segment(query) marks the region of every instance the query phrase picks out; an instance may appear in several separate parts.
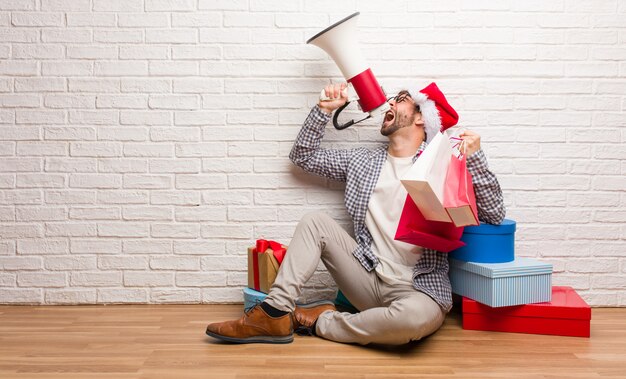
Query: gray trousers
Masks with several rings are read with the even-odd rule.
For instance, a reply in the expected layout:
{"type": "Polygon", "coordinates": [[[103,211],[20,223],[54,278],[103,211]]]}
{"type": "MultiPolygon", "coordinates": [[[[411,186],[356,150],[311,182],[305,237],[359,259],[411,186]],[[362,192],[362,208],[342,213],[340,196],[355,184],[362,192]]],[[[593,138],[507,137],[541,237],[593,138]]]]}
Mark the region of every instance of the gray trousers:
{"type": "Polygon", "coordinates": [[[344,295],[361,312],[354,314],[343,312],[325,312],[319,317],[316,327],[317,335],[327,339],[339,342],[365,344],[374,343],[400,345],[413,340],[418,340],[438,330],[445,318],[445,312],[428,296],[416,290],[410,285],[389,285],[379,279],[374,271],[368,272],[352,254],[357,246],[356,241],[334,220],[323,212],[314,212],[305,215],[298,225],[276,279],[265,301],[270,305],[280,310],[292,312],[295,308],[295,299],[300,296],[302,287],[314,273],[321,259],[344,295]]]}

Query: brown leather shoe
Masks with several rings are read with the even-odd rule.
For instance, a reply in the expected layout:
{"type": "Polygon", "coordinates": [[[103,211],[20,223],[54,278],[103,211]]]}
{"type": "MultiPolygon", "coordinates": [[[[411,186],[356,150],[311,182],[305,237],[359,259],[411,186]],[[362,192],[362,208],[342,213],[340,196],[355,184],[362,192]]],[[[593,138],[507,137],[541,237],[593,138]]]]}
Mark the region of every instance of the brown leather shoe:
{"type": "Polygon", "coordinates": [[[297,305],[293,314],[294,333],[295,332],[300,335],[315,335],[315,331],[313,327],[319,316],[326,311],[336,311],[335,305],[329,301],[319,301],[307,304],[297,305]]]}
{"type": "Polygon", "coordinates": [[[293,326],[291,314],[287,314],[283,316],[274,318],[268,315],[262,308],[259,304],[244,313],[240,319],[229,321],[209,324],[206,330],[206,334],[212,337],[225,341],[236,343],[289,343],[293,341],[293,326]]]}

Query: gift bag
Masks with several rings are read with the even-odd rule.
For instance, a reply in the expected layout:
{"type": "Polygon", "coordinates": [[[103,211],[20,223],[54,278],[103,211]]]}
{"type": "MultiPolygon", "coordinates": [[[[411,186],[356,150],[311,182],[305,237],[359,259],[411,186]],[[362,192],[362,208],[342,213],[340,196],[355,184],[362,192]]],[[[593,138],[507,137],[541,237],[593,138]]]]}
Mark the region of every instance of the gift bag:
{"type": "Polygon", "coordinates": [[[256,241],[256,246],[248,248],[248,287],[257,291],[268,293],[276,278],[279,267],[286,253],[287,247],[277,242],[260,239],[256,241]]]}
{"type": "Polygon", "coordinates": [[[446,133],[438,132],[409,170],[401,180],[402,183],[405,188],[425,219],[434,221],[451,222],[450,218],[443,205],[444,195],[444,187],[448,168],[452,154],[452,150],[446,133]]]}
{"type": "Polygon", "coordinates": [[[463,233],[463,227],[457,227],[451,222],[443,222],[426,220],[410,196],[407,196],[397,229],[395,239],[404,242],[443,252],[449,252],[465,245],[460,239],[463,233]]]}
{"type": "Polygon", "coordinates": [[[450,218],[457,227],[473,225],[479,225],[475,195],[472,181],[472,177],[467,168],[466,159],[466,154],[462,154],[461,158],[452,155],[445,182],[444,197],[444,207],[450,218]]]}

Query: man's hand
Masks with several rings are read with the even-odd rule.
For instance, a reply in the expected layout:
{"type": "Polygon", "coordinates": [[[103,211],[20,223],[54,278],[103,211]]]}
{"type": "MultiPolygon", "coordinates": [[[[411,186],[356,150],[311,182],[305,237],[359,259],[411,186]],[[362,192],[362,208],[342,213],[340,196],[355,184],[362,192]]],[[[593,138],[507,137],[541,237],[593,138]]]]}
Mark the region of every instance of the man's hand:
{"type": "Polygon", "coordinates": [[[320,100],[318,104],[319,108],[325,112],[330,114],[335,110],[344,105],[347,101],[347,93],[346,89],[347,85],[345,82],[340,84],[330,84],[326,86],[324,90],[327,97],[328,97],[332,100],[320,100]]]}
{"type": "Polygon", "coordinates": [[[464,145],[460,146],[460,151],[465,153],[467,157],[471,156],[474,153],[480,149],[480,135],[472,131],[466,130],[458,136],[463,140],[462,144],[464,145]]]}

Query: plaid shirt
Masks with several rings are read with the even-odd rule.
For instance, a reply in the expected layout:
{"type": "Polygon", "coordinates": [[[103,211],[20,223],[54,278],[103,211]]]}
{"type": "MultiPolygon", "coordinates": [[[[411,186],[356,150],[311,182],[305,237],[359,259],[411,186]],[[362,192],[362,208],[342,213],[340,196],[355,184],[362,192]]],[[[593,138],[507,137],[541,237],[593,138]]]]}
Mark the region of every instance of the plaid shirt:
{"type": "MultiPolygon", "coordinates": [[[[339,181],[346,182],[345,197],[345,205],[353,220],[355,236],[358,246],[353,253],[367,271],[373,270],[379,263],[371,248],[373,239],[365,224],[365,218],[369,201],[387,156],[387,144],[374,149],[359,148],[351,149],[322,149],[320,145],[330,116],[315,106],[311,111],[298,135],[289,156],[293,163],[308,172],[339,181]]],[[[505,212],[501,190],[495,175],[489,171],[484,151],[480,150],[467,158],[467,167],[473,178],[479,219],[484,222],[498,225],[503,220],[505,212]]],[[[452,308],[451,286],[448,276],[448,265],[447,254],[430,249],[426,249],[414,268],[413,285],[415,289],[428,295],[447,312],[452,308]]],[[[413,159],[413,163],[426,146],[424,142],[413,159]]]]}

